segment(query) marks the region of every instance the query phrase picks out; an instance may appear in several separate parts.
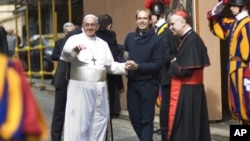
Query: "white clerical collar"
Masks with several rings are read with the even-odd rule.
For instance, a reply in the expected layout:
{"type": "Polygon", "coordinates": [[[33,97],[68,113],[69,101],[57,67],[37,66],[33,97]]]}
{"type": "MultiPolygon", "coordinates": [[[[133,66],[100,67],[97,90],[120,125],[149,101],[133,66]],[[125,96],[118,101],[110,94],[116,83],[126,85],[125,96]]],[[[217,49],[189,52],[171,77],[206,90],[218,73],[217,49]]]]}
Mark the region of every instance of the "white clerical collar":
{"type": "Polygon", "coordinates": [[[190,27],[186,29],[182,36],[186,34],[186,33],[192,29],[191,27],[190,27]]]}
{"type": "Polygon", "coordinates": [[[91,37],[86,35],[86,34],[83,33],[83,35],[84,35],[89,39],[93,41],[97,40],[96,39],[96,36],[91,37]]]}
{"type": "Polygon", "coordinates": [[[243,11],[237,15],[236,16],[236,20],[238,21],[248,16],[248,14],[249,16],[248,11],[243,11]]]}
{"type": "Polygon", "coordinates": [[[166,22],[165,19],[159,19],[157,23],[156,24],[157,29],[159,27],[160,27],[166,22]]]}
{"type": "Polygon", "coordinates": [[[96,36],[92,37],[89,38],[94,41],[96,40],[96,36]]]}

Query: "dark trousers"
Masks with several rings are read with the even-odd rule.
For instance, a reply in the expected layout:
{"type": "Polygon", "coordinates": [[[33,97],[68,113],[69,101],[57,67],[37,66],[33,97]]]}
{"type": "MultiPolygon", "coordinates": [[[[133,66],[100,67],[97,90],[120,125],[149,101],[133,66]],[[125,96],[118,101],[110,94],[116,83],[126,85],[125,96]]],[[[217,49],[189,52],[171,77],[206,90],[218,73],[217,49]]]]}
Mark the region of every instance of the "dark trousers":
{"type": "Polygon", "coordinates": [[[51,129],[51,137],[52,141],[61,141],[61,138],[64,124],[65,112],[66,105],[67,93],[67,89],[60,89],[56,88],[56,91],[54,104],[54,108],[52,120],[51,129]]]}
{"type": "Polygon", "coordinates": [[[111,118],[114,117],[119,116],[116,114],[120,114],[121,110],[120,101],[120,96],[119,91],[116,87],[116,85],[110,85],[108,86],[109,98],[110,114],[111,118]]]}
{"type": "Polygon", "coordinates": [[[161,131],[162,141],[168,141],[167,137],[168,127],[169,112],[170,98],[170,87],[171,89],[170,85],[162,85],[162,99],[160,109],[160,125],[161,131]]]}
{"type": "Polygon", "coordinates": [[[158,84],[151,81],[149,81],[139,85],[135,84],[130,85],[128,82],[127,99],[127,103],[130,120],[135,131],[140,141],[153,141],[153,132],[154,128],[153,124],[154,124],[155,104],[157,96],[158,88],[158,84]]]}

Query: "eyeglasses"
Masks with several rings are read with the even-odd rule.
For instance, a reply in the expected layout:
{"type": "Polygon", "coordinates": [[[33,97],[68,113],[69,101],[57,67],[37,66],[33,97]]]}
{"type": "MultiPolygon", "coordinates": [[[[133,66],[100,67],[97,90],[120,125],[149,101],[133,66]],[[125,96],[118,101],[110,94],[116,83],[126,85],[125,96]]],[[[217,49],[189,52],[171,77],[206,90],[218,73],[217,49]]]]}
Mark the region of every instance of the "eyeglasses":
{"type": "Polygon", "coordinates": [[[98,25],[95,23],[85,23],[84,26],[87,27],[94,27],[98,25]]]}

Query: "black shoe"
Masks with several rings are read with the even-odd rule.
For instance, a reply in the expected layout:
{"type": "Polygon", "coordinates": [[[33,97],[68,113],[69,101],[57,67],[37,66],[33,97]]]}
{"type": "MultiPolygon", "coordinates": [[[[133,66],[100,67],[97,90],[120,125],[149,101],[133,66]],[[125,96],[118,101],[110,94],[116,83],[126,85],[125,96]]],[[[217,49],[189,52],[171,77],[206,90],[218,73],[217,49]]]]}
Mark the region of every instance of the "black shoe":
{"type": "Polygon", "coordinates": [[[116,113],[114,114],[115,118],[118,118],[120,114],[121,113],[116,113]]]}
{"type": "Polygon", "coordinates": [[[117,118],[119,117],[120,113],[113,113],[110,115],[112,119],[117,118]]]}
{"type": "Polygon", "coordinates": [[[250,123],[249,121],[244,120],[240,120],[240,125],[249,125],[250,123]]]}

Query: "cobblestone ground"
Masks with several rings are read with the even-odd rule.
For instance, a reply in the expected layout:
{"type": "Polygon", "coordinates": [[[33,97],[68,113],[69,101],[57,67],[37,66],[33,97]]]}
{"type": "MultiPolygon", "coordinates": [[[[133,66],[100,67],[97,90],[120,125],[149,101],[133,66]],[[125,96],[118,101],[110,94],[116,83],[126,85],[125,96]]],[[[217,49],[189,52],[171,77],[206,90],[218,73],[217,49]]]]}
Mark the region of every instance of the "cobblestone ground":
{"type": "MultiPolygon", "coordinates": [[[[115,119],[113,119],[113,122],[114,141],[139,141],[135,134],[130,122],[126,116],[124,117],[120,116],[122,117],[115,119]]],[[[45,90],[40,90],[38,86],[35,87],[34,85],[33,89],[35,96],[41,107],[46,118],[47,122],[50,128],[54,103],[54,92],[49,92],[45,90]]],[[[212,137],[212,141],[228,141],[229,139],[228,135],[227,135],[229,131],[229,125],[231,124],[235,124],[235,121],[229,120],[231,119],[226,119],[226,121],[220,122],[211,123],[210,126],[211,127],[213,132],[211,132],[212,137]]],[[[153,139],[155,141],[159,141],[161,140],[161,136],[156,134],[154,134],[153,139]]],[[[51,80],[48,80],[44,83],[50,84],[51,80]]],[[[51,141],[49,136],[49,139],[46,141],[51,141]]],[[[154,125],[157,126],[159,125],[154,125]]]]}
{"type": "MultiPolygon", "coordinates": [[[[140,141],[137,138],[135,133],[130,123],[130,121],[122,119],[117,118],[119,119],[114,119],[112,120],[113,126],[114,132],[113,130],[114,136],[114,141],[140,141]]],[[[154,134],[154,138],[153,136],[154,141],[159,141],[161,140],[160,135],[154,134]]]]}
{"type": "MultiPolygon", "coordinates": [[[[112,119],[113,127],[114,141],[139,141],[135,134],[134,130],[132,128],[130,121],[122,118],[112,119]]],[[[40,105],[42,109],[46,119],[49,126],[50,127],[52,117],[54,102],[54,95],[52,94],[48,94],[48,92],[46,91],[42,91],[37,88],[33,88],[34,93],[36,98],[40,105]]],[[[156,134],[154,136],[154,141],[160,141],[160,136],[156,134]]],[[[49,136],[49,139],[46,141],[51,141],[49,136]]]]}

